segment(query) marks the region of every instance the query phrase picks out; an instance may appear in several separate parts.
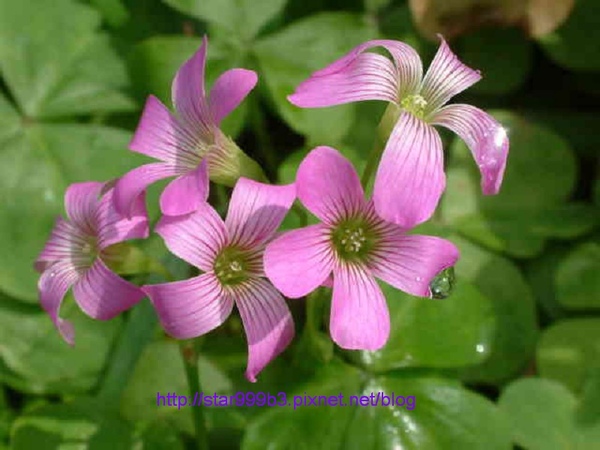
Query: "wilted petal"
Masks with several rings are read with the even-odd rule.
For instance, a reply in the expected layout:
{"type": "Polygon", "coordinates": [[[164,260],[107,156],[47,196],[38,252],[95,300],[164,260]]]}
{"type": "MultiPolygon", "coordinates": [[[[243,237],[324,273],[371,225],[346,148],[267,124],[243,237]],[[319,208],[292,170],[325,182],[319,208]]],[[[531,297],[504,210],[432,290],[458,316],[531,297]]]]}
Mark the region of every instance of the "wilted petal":
{"type": "Polygon", "coordinates": [[[234,302],[231,296],[224,292],[220,284],[213,273],[209,272],[196,277],[185,280],[162,284],[144,286],[143,290],[147,293],[157,312],[162,326],[167,333],[176,339],[187,339],[199,336],[208,332],[222,324],[231,313],[234,302]]]}
{"type": "Polygon", "coordinates": [[[99,257],[93,264],[73,286],[73,292],[76,302],[87,315],[95,319],[102,320],[107,320],[130,308],[140,301],[145,295],[143,291],[138,287],[121,278],[109,269],[99,257]]]}
{"type": "Polygon", "coordinates": [[[79,229],[75,228],[71,223],[60,217],[56,220],[50,236],[43,249],[34,263],[34,267],[38,272],[42,272],[55,262],[61,260],[73,259],[74,248],[79,247],[85,244],[84,237],[79,229]]]}
{"type": "Polygon", "coordinates": [[[235,300],[243,322],[246,333],[249,349],[248,364],[246,372],[247,379],[252,382],[256,382],[256,376],[265,366],[288,346],[294,335],[294,324],[289,309],[281,295],[267,280],[256,278],[234,288],[235,300]]]}
{"type": "Polygon", "coordinates": [[[258,77],[254,71],[245,69],[238,68],[229,70],[220,75],[211,88],[209,99],[210,107],[215,125],[217,125],[239,105],[256,85],[258,77]]]}
{"type": "Polygon", "coordinates": [[[183,167],[194,167],[199,161],[198,143],[201,138],[192,127],[184,127],[176,117],[155,97],[151,95],[147,100],[139,123],[129,147],[133,151],[140,153],[170,164],[183,167]]]}
{"type": "Polygon", "coordinates": [[[75,267],[68,261],[61,261],[56,263],[43,272],[38,282],[38,289],[40,297],[40,301],[43,308],[49,315],[65,341],[71,345],[74,345],[74,332],[73,325],[69,322],[59,317],[59,312],[62,301],[67,292],[70,288],[78,279],[79,275],[75,267]]]}
{"type": "Polygon", "coordinates": [[[172,101],[179,115],[188,127],[194,127],[197,132],[204,136],[209,135],[215,122],[211,115],[211,111],[206,98],[204,83],[206,56],[208,41],[204,35],[202,43],[197,52],[180,67],[172,83],[172,101]]]}
{"type": "Polygon", "coordinates": [[[228,238],[224,223],[217,213],[208,203],[200,204],[196,212],[183,216],[163,216],[154,230],[163,238],[168,249],[177,256],[189,263],[205,271],[211,270],[215,257],[225,244],[228,238]]]}
{"type": "Polygon", "coordinates": [[[65,208],[68,217],[73,224],[86,234],[91,235],[95,234],[97,226],[95,218],[100,199],[99,195],[104,184],[100,182],[84,182],[71,184],[67,189],[65,195],[65,208]]]}
{"type": "Polygon", "coordinates": [[[357,265],[340,263],[334,269],[334,280],[330,324],[330,332],[333,340],[341,347],[346,349],[377,350],[384,346],[388,339],[390,328],[389,314],[385,298],[379,286],[371,274],[363,267],[357,265]]]}
{"type": "Polygon", "coordinates": [[[287,232],[277,238],[267,246],[264,256],[264,266],[266,275],[275,286],[279,290],[287,297],[298,298],[308,294],[325,282],[332,270],[334,261],[334,255],[331,247],[329,227],[319,224],[287,232]]]}
{"type": "Polygon", "coordinates": [[[118,179],[114,188],[114,196],[115,208],[117,212],[127,217],[131,217],[134,212],[136,201],[141,194],[145,191],[148,186],[159,180],[178,175],[182,172],[174,166],[164,163],[151,163],[135,168],[118,179]]]}
{"type": "Polygon", "coordinates": [[[137,196],[132,203],[130,210],[131,216],[130,218],[118,213],[115,206],[114,193],[114,188],[106,192],[99,203],[96,211],[97,235],[99,249],[103,249],[113,244],[132,239],[143,239],[148,237],[149,233],[148,219],[145,202],[145,197],[144,193],[137,196]]]}
{"type": "Polygon", "coordinates": [[[454,96],[463,91],[480,80],[481,76],[480,72],[470,68],[461,62],[458,58],[451,50],[444,39],[440,36],[441,41],[440,46],[423,80],[421,94],[427,102],[426,111],[430,112],[434,111],[445,104],[454,96]]]}
{"type": "Polygon", "coordinates": [[[209,185],[208,169],[206,158],[197,166],[197,168],[185,174],[181,175],[169,183],[163,191],[160,198],[160,206],[163,214],[171,216],[175,216],[187,214],[196,210],[200,204],[206,202],[208,197],[209,185]]]}
{"type": "Polygon", "coordinates": [[[459,252],[455,245],[449,241],[438,237],[415,235],[406,235],[399,227],[388,227],[383,236],[380,245],[369,261],[369,268],[373,274],[394,287],[415,296],[430,297],[431,293],[429,286],[436,275],[444,269],[454,265],[458,259],[459,252]]]}
{"type": "Polygon", "coordinates": [[[374,185],[373,201],[378,214],[385,220],[409,229],[429,219],[433,213],[445,188],[445,177],[443,165],[443,153],[441,140],[436,130],[410,113],[403,113],[393,130],[387,143],[379,166],[374,185]]]}
{"type": "Polygon", "coordinates": [[[307,209],[324,222],[332,225],[341,219],[354,215],[365,208],[366,202],[359,178],[352,164],[335,149],[330,147],[322,146],[314,149],[308,154],[299,166],[296,179],[297,196],[307,209]]]}
{"type": "Polygon", "coordinates": [[[382,100],[396,103],[404,94],[415,91],[419,84],[422,74],[422,65],[419,57],[413,48],[401,42],[389,40],[373,40],[365,43],[355,48],[349,53],[323,69],[312,74],[310,78],[299,85],[294,94],[288,97],[290,102],[301,107],[323,107],[363,100],[382,100]],[[374,47],[383,47],[391,54],[394,64],[388,58],[372,53],[362,53],[374,47]]]}
{"type": "Polygon", "coordinates": [[[498,193],[502,184],[509,148],[509,142],[505,128],[491,116],[485,112],[473,106],[463,104],[447,105],[436,113],[431,120],[432,124],[438,124],[446,127],[458,134],[468,146],[481,172],[481,187],[484,194],[489,195],[498,193]]]}
{"type": "Polygon", "coordinates": [[[265,241],[274,235],[295,199],[296,192],[294,184],[279,186],[265,184],[241,177],[236,184],[230,200],[228,213],[225,223],[232,241],[246,247],[252,247],[265,241]]]}

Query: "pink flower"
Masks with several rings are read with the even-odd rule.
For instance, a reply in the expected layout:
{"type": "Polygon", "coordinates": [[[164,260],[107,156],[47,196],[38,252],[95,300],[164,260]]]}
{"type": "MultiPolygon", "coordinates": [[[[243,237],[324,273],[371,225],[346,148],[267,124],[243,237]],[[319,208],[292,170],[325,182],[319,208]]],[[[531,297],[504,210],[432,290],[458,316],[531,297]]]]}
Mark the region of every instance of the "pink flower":
{"type": "Polygon", "coordinates": [[[265,246],[272,238],[295,198],[295,189],[293,185],[273,186],[260,183],[241,177],[234,189],[225,223],[208,203],[201,204],[195,212],[186,216],[163,216],[156,229],[173,253],[205,273],[187,280],[143,287],[157,310],[162,326],[168,334],[178,339],[187,339],[202,335],[221,325],[231,313],[235,302],[240,313],[246,333],[249,347],[249,355],[246,377],[252,382],[256,381],[256,375],[275,357],[287,347],[294,335],[294,326],[290,312],[282,296],[264,277],[262,258],[265,246]]]}
{"type": "Polygon", "coordinates": [[[161,212],[167,215],[177,215],[189,213],[208,197],[208,182],[200,162],[207,159],[212,180],[232,185],[243,170],[258,170],[255,162],[246,156],[219,128],[221,121],[238,106],[258,82],[255,72],[243,69],[233,69],[223,73],[216,81],[208,97],[204,91],[204,78],[207,43],[206,36],[198,52],[179,69],[172,83],[172,100],[177,113],[176,117],[154,96],[149,96],[137,130],[130,144],[131,150],[154,158],[161,161],[144,165],[129,172],[117,182],[115,196],[117,210],[129,215],[131,204],[149,185],[163,178],[176,177],[164,190],[160,199],[161,212]]]}
{"type": "MultiPolygon", "coordinates": [[[[305,207],[320,219],[322,223],[287,232],[270,243],[265,252],[265,272],[276,288],[289,298],[298,298],[306,295],[328,280],[333,272],[333,292],[330,321],[330,332],[334,341],[343,348],[373,350],[381,348],[389,337],[390,319],[385,299],[375,277],[399,289],[417,296],[431,296],[429,285],[437,273],[457,262],[459,252],[453,244],[441,238],[406,234],[406,229],[380,219],[371,202],[366,200],[358,176],[350,163],[335,149],[328,147],[318,147],[309,153],[298,169],[296,184],[298,197],[305,207]]],[[[400,204],[409,210],[416,205],[400,204]]]]}
{"type": "Polygon", "coordinates": [[[481,185],[484,194],[496,194],[500,189],[506,164],[509,144],[505,129],[487,113],[475,107],[464,104],[444,105],[454,96],[480,80],[481,74],[461,63],[442,38],[441,45],[424,78],[421,60],[413,48],[401,42],[389,40],[377,40],[366,42],[329,66],[314,73],[310,78],[299,85],[295,93],[288,97],[290,102],[301,107],[323,107],[364,100],[384,100],[398,106],[399,117],[389,138],[382,157],[374,187],[376,211],[385,219],[406,227],[403,218],[421,222],[431,216],[445,187],[442,144],[439,135],[432,125],[443,125],[459,135],[469,147],[482,175],[481,185]],[[383,56],[365,51],[374,47],[383,47],[391,54],[393,62],[383,56]],[[410,202],[410,197],[419,195],[419,201],[410,202]],[[412,210],[402,209],[411,204],[412,210]]]}
{"type": "Polygon", "coordinates": [[[121,278],[109,269],[104,261],[108,258],[108,246],[127,240],[148,237],[148,222],[143,196],[139,197],[133,204],[131,221],[126,219],[114,210],[113,195],[114,190],[110,189],[99,198],[105,185],[99,182],[73,183],[67,190],[65,196],[65,204],[68,220],[59,217],[43,250],[38,257],[34,266],[37,271],[42,273],[38,283],[41,305],[47,312],[65,340],[70,344],[74,345],[74,330],[72,324],[59,316],[59,311],[62,301],[68,290],[72,287],[75,300],[85,314],[95,319],[108,320],[134,305],[145,296],[141,289],[121,278]]]}

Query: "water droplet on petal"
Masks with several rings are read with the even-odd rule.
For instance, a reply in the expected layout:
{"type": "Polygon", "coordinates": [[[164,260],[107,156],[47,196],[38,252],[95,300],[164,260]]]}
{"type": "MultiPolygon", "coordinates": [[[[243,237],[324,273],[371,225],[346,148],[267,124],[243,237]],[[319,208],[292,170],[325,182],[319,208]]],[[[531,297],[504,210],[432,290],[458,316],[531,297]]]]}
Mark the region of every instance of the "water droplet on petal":
{"type": "Polygon", "coordinates": [[[430,284],[431,297],[434,299],[442,299],[446,298],[451,295],[455,284],[454,268],[451,266],[439,272],[430,284]]]}

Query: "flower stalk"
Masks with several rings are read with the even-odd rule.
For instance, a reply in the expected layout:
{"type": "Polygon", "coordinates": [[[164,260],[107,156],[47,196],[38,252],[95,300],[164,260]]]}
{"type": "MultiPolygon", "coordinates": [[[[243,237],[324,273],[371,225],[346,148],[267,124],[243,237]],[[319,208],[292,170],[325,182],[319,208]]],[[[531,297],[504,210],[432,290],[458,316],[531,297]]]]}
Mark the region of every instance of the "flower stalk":
{"type": "MultiPolygon", "coordinates": [[[[190,396],[193,398],[197,392],[201,392],[201,386],[199,378],[198,359],[198,353],[196,347],[196,343],[193,339],[180,342],[180,351],[182,358],[186,375],[190,396]]],[[[208,439],[208,433],[206,427],[206,423],[202,406],[193,406],[192,412],[195,434],[196,448],[199,450],[209,450],[208,439]]]]}

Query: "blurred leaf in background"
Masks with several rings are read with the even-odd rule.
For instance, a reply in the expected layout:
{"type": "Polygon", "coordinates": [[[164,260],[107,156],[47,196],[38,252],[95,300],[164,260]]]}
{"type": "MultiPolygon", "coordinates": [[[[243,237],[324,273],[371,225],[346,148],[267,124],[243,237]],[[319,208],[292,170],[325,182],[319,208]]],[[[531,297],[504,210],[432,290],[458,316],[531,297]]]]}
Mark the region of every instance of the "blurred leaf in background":
{"type": "MultiPolygon", "coordinates": [[[[75,181],[113,179],[146,159],[126,150],[144,100],[151,93],[170,105],[171,82],[178,67],[196,51],[205,33],[209,38],[207,86],[225,70],[238,66],[258,71],[259,86],[225,122],[223,127],[281,183],[293,183],[300,160],[316,145],[333,145],[363,171],[385,103],[368,102],[323,109],[299,109],[287,102],[296,85],[364,41],[377,38],[400,39],[415,47],[427,64],[437,49],[436,33],[443,32],[461,60],[482,72],[483,80],[455,99],[493,112],[508,130],[511,146],[504,184],[498,197],[481,196],[479,174],[464,143],[444,132],[447,188],[436,215],[415,232],[444,236],[457,244],[462,255],[455,268],[457,284],[451,296],[443,300],[417,299],[385,286],[392,324],[389,344],[377,352],[343,351],[329,338],[330,291],[324,288],[317,298],[290,301],[298,335],[287,352],[270,364],[253,385],[243,377],[248,351],[237,314],[201,341],[199,362],[202,390],[219,394],[285,392],[290,403],[295,395],[368,395],[378,392],[415,397],[415,407],[239,407],[205,408],[211,449],[320,448],[510,449],[539,450],[572,448],[596,450],[600,441],[599,287],[600,186],[598,82],[600,46],[597,0],[63,0],[52,2],[0,0],[0,323],[0,449],[34,450],[60,448],[181,450],[192,447],[192,411],[156,405],[157,393],[189,394],[177,343],[158,332],[149,302],[110,322],[95,322],[80,314],[68,295],[64,310],[79,332],[75,348],[66,347],[37,303],[36,275],[31,266],[61,209],[65,187],[75,181]]],[[[145,283],[165,281],[164,264],[176,279],[189,278],[190,268],[168,252],[160,236],[154,235],[129,253],[137,268],[150,254],[159,273],[133,281],[145,283]]],[[[303,219],[291,212],[283,228],[298,227],[303,219]]],[[[160,186],[149,190],[149,205],[155,202],[160,186]]],[[[226,209],[226,191],[221,191],[220,209],[226,209]]],[[[131,263],[120,268],[131,275],[131,263]]]]}
{"type": "Polygon", "coordinates": [[[483,25],[520,25],[533,36],[543,35],[552,31],[568,18],[576,0],[453,0],[449,1],[441,0],[409,0],[414,19],[421,32],[434,39],[437,32],[451,37],[461,34],[467,30],[479,27],[483,25]]]}
{"type": "Polygon", "coordinates": [[[0,196],[0,284],[0,288],[15,298],[31,302],[37,301],[36,276],[31,263],[42,248],[56,217],[62,213],[62,201],[65,188],[72,182],[89,180],[104,181],[118,176],[142,160],[126,150],[130,134],[119,129],[80,121],[83,115],[133,111],[138,106],[121,91],[128,83],[126,67],[111,47],[107,35],[99,32],[100,16],[91,8],[73,0],[61,0],[51,3],[41,3],[31,0],[16,3],[9,0],[0,0],[0,69],[10,97],[0,94],[0,122],[4,125],[0,134],[0,196]]]}

